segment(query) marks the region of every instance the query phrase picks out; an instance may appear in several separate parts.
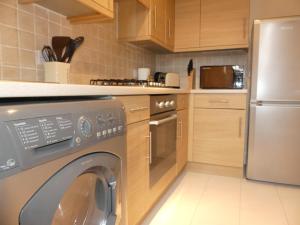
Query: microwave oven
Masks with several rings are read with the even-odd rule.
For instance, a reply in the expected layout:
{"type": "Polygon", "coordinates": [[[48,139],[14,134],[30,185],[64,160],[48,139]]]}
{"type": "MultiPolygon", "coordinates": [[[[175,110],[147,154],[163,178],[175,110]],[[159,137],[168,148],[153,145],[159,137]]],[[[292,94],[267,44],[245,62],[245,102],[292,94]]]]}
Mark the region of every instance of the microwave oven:
{"type": "Polygon", "coordinates": [[[242,66],[234,65],[226,65],[222,66],[204,66],[200,67],[200,88],[203,89],[240,89],[244,88],[244,79],[245,71],[243,67],[242,66]]]}

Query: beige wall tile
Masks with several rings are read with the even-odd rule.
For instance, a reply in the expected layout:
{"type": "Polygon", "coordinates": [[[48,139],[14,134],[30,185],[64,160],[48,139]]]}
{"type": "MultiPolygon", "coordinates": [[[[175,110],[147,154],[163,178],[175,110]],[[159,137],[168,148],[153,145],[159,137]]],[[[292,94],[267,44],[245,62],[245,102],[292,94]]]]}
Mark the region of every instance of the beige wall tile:
{"type": "Polygon", "coordinates": [[[35,69],[30,69],[25,68],[21,69],[21,79],[24,81],[37,81],[37,73],[35,69]]]}
{"type": "Polygon", "coordinates": [[[60,25],[59,25],[55,23],[50,22],[49,25],[49,36],[51,37],[55,36],[59,36],[61,33],[61,29],[60,25]]]}
{"type": "Polygon", "coordinates": [[[2,71],[3,75],[2,73],[2,79],[5,80],[13,80],[17,81],[20,80],[20,75],[19,68],[17,67],[11,67],[3,66],[2,71]]]}
{"type": "Polygon", "coordinates": [[[20,30],[22,30],[30,32],[34,32],[34,17],[30,14],[26,12],[19,11],[18,16],[19,26],[20,30]]]}
{"type": "Polygon", "coordinates": [[[18,33],[16,28],[7,27],[7,26],[0,25],[0,44],[9,46],[13,47],[17,47],[18,45],[18,33]]]}
{"type": "Polygon", "coordinates": [[[48,36],[42,35],[36,35],[35,48],[35,50],[42,50],[43,46],[48,45],[49,45],[49,41],[48,36]]]}
{"type": "Polygon", "coordinates": [[[24,67],[34,67],[34,69],[36,65],[35,62],[35,55],[33,51],[21,50],[20,53],[20,65],[24,67]]]}
{"type": "Polygon", "coordinates": [[[30,4],[26,5],[18,5],[17,9],[14,4],[18,0],[5,0],[5,4],[0,0],[0,13],[5,11],[5,17],[0,16],[0,53],[3,49],[3,54],[2,61],[0,56],[0,67],[6,69],[8,76],[5,77],[24,80],[33,80],[44,81],[44,70],[43,65],[36,65],[35,58],[35,51],[40,51],[44,45],[50,45],[52,36],[56,35],[73,36],[71,37],[84,36],[86,40],[81,47],[75,53],[71,66],[71,76],[75,76],[70,81],[74,83],[89,83],[90,78],[132,78],[133,74],[137,67],[147,65],[151,66],[154,71],[155,67],[155,54],[138,47],[129,44],[118,42],[116,38],[116,27],[114,22],[95,24],[71,25],[65,17],[56,13],[39,6],[30,4]],[[18,15],[15,10],[19,10],[18,15]],[[6,32],[2,32],[4,28],[6,32]],[[18,25],[16,22],[18,18],[18,25]]]}
{"type": "Polygon", "coordinates": [[[30,50],[34,50],[34,36],[33,34],[28,32],[21,31],[19,32],[20,36],[20,48],[30,50]]]}
{"type": "Polygon", "coordinates": [[[19,64],[18,49],[16,48],[14,48],[2,46],[2,59],[3,65],[18,66],[19,64]]]}
{"type": "Polygon", "coordinates": [[[34,7],[34,12],[36,16],[47,19],[48,21],[49,15],[49,10],[46,9],[40,6],[36,5],[34,7]]]}
{"type": "Polygon", "coordinates": [[[43,18],[37,17],[36,16],[35,21],[36,34],[43,35],[44,35],[48,36],[49,32],[48,26],[49,28],[48,20],[47,20],[43,18]]]}
{"type": "Polygon", "coordinates": [[[17,9],[7,5],[0,3],[0,23],[16,27],[17,25],[17,9]]]}
{"type": "Polygon", "coordinates": [[[60,24],[61,22],[61,18],[60,14],[54,13],[56,12],[49,11],[49,21],[52,22],[57,23],[55,24],[60,24]]]}
{"type": "Polygon", "coordinates": [[[20,11],[24,11],[28,13],[33,14],[34,12],[34,5],[32,4],[20,4],[19,3],[18,8],[20,11]]]}

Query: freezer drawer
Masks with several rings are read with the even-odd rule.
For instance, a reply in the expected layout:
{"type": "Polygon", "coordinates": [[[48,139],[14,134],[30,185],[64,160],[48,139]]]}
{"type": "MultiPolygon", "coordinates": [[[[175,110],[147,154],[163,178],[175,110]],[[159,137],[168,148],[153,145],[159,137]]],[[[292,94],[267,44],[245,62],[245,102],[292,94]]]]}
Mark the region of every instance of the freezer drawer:
{"type": "Polygon", "coordinates": [[[248,148],[247,177],[250,179],[282,183],[300,185],[300,110],[300,106],[286,105],[279,105],[267,105],[259,106],[251,105],[250,108],[249,141],[248,148]]]}
{"type": "Polygon", "coordinates": [[[251,98],[252,100],[275,101],[300,101],[300,65],[299,61],[300,57],[300,49],[299,45],[300,35],[300,17],[293,17],[295,18],[273,19],[275,20],[256,21],[254,27],[253,47],[252,64],[252,85],[251,98]]]}

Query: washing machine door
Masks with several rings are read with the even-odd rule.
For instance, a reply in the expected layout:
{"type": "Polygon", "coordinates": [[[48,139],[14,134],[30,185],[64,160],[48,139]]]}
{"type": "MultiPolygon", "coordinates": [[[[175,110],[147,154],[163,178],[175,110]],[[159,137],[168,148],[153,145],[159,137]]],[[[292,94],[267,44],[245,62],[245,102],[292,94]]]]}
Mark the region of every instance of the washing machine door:
{"type": "Polygon", "coordinates": [[[117,224],[118,217],[122,216],[118,210],[121,199],[118,195],[120,192],[120,173],[121,163],[119,158],[113,155],[105,153],[95,153],[80,158],[70,163],[60,170],[43,185],[27,203],[22,210],[20,216],[20,225],[113,225],[117,224]]]}

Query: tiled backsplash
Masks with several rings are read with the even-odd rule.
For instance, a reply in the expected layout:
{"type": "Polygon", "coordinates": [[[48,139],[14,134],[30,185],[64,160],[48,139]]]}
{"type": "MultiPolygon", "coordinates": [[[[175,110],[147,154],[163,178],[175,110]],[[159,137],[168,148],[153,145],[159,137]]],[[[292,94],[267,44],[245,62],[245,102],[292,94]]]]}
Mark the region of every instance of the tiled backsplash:
{"type": "Polygon", "coordinates": [[[70,25],[64,16],[58,14],[37,5],[30,4],[26,5],[17,4],[17,0],[0,0],[0,74],[2,80],[42,81],[44,77],[43,65],[39,63],[36,56],[43,46],[51,44],[51,37],[57,35],[70,36],[74,37],[81,36],[85,36],[85,42],[75,54],[71,66],[71,70],[70,83],[88,83],[91,78],[132,78],[137,67],[149,67],[155,70],[155,54],[147,50],[125,43],[117,42],[116,28],[115,21],[97,24],[79,25],[70,25]]]}
{"type": "Polygon", "coordinates": [[[181,87],[187,87],[187,67],[190,59],[193,59],[194,64],[194,68],[196,68],[196,87],[199,87],[199,81],[200,67],[204,65],[242,65],[247,69],[248,52],[241,50],[234,50],[230,51],[220,51],[200,52],[190,53],[170,54],[158,55],[156,58],[156,65],[157,71],[166,72],[175,72],[180,74],[181,78],[181,87]]]}

